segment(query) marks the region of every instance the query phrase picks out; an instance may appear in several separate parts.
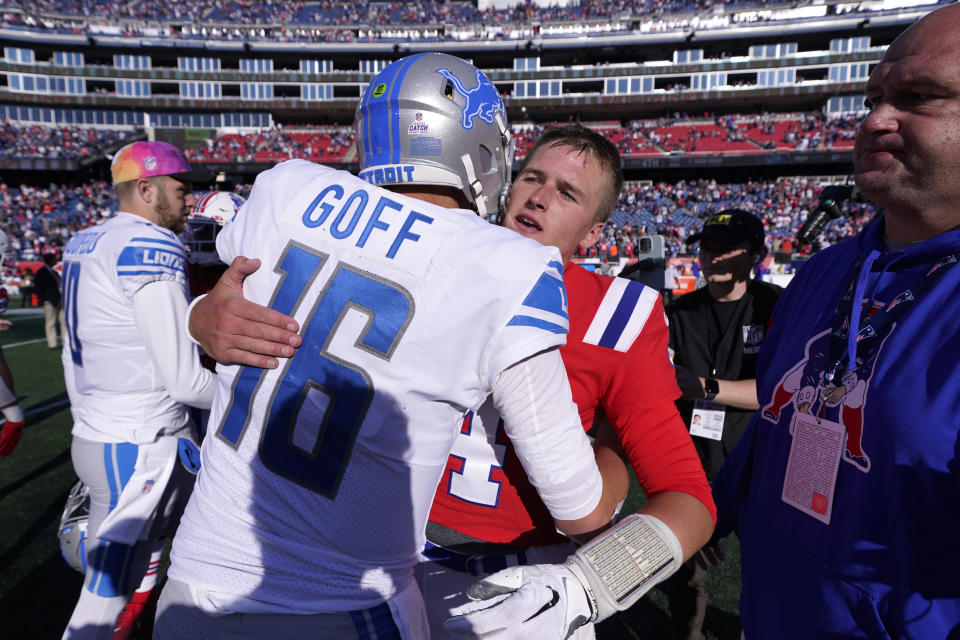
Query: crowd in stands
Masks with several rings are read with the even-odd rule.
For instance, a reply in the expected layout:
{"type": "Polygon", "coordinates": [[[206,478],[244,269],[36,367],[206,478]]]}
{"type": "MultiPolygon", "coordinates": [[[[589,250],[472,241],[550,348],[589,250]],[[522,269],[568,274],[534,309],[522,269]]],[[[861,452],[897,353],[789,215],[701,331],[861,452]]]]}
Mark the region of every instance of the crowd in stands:
{"type": "MultiPolygon", "coordinates": [[[[601,132],[613,142],[622,156],[707,153],[763,153],[767,151],[805,151],[852,148],[859,117],[828,117],[820,112],[749,115],[691,116],[682,114],[654,119],[629,121],[625,126],[618,122],[590,123],[591,127],[601,132]]],[[[515,127],[516,157],[522,159],[543,130],[544,124],[526,127],[515,127]]]]}
{"type": "Polygon", "coordinates": [[[0,226],[9,236],[11,251],[15,253],[18,259],[30,261],[39,260],[44,253],[58,252],[73,233],[98,222],[114,213],[115,203],[109,182],[96,181],[77,186],[57,185],[38,187],[23,185],[16,187],[0,182],[0,226]]]}
{"type": "MultiPolygon", "coordinates": [[[[769,151],[804,151],[851,148],[858,120],[852,117],[827,118],[821,113],[776,114],[702,117],[679,115],[667,118],[631,121],[624,127],[618,122],[601,122],[589,124],[612,140],[623,156],[707,153],[763,153],[769,151]]],[[[225,133],[206,141],[202,148],[186,149],[187,158],[196,162],[276,162],[295,157],[330,163],[351,162],[354,137],[353,128],[344,126],[280,127],[245,133],[225,133]]],[[[112,130],[92,127],[31,125],[4,121],[0,126],[0,158],[33,158],[40,157],[77,159],[98,154],[108,147],[140,133],[139,129],[112,130]]],[[[513,126],[517,158],[522,160],[545,125],[522,124],[513,126]]]]}
{"type": "MultiPolygon", "coordinates": [[[[646,235],[664,235],[668,256],[672,257],[687,253],[686,238],[700,230],[704,218],[722,209],[738,208],[750,211],[762,219],[767,230],[766,245],[774,252],[789,254],[802,249],[796,241],[796,236],[807,217],[818,205],[822,185],[804,177],[786,177],[773,180],[760,180],[743,183],[720,183],[713,179],[688,180],[672,183],[628,182],[625,186],[620,200],[598,243],[582,253],[581,257],[632,257],[637,255],[640,238],[646,235]]],[[[870,203],[842,202],[843,217],[828,224],[824,231],[820,247],[827,246],[857,233],[870,219],[875,211],[870,203]]]]}
{"type": "MultiPolygon", "coordinates": [[[[479,9],[475,3],[467,0],[452,0],[442,3],[429,0],[400,0],[396,1],[358,0],[354,2],[339,2],[331,0],[195,0],[189,3],[158,0],[1,0],[0,8],[19,9],[25,13],[90,17],[105,16],[167,22],[211,22],[267,25],[284,23],[331,26],[367,24],[403,24],[412,25],[449,24],[464,26],[480,23],[564,22],[603,19],[624,15],[637,16],[677,13],[698,13],[718,4],[713,0],[583,0],[562,6],[552,5],[543,6],[521,0],[508,7],[479,9]]],[[[758,7],[781,4],[767,0],[725,0],[724,6],[758,7]]]]}
{"type": "Polygon", "coordinates": [[[300,158],[323,163],[346,162],[354,144],[354,133],[352,127],[330,127],[278,128],[243,134],[227,134],[206,140],[203,147],[198,149],[185,149],[186,158],[193,162],[277,162],[293,158],[300,158]]]}
{"type": "Polygon", "coordinates": [[[0,125],[0,158],[52,158],[79,159],[96,155],[109,147],[143,131],[133,129],[119,130],[63,125],[52,126],[32,125],[3,121],[0,125]]]}
{"type": "MultiPolygon", "coordinates": [[[[858,121],[852,117],[827,118],[821,113],[776,114],[702,117],[679,115],[667,118],[631,121],[624,127],[618,122],[589,123],[612,140],[623,156],[707,153],[763,153],[767,151],[804,151],[851,148],[858,121]]],[[[185,149],[188,159],[195,162],[246,162],[271,163],[297,157],[328,163],[351,162],[355,134],[351,127],[341,126],[281,127],[246,133],[225,133],[206,141],[201,148],[185,149]]],[[[113,130],[89,127],[31,125],[6,121],[0,124],[0,158],[63,158],[78,159],[98,154],[108,147],[143,132],[138,129],[113,130]]],[[[545,125],[514,125],[516,158],[522,160],[545,125]]]]}
{"type": "MultiPolygon", "coordinates": [[[[669,256],[686,254],[685,239],[700,229],[704,219],[718,210],[735,207],[751,211],[763,219],[767,228],[767,245],[773,251],[788,254],[805,249],[797,245],[796,235],[808,214],[817,206],[822,185],[807,178],[794,177],[729,184],[707,179],[657,183],[629,181],[613,214],[597,244],[580,252],[578,257],[594,257],[612,261],[636,256],[642,236],[658,234],[664,236],[669,256]]],[[[20,260],[38,260],[43,253],[60,250],[73,233],[114,214],[116,205],[110,185],[105,182],[92,182],[78,186],[14,187],[0,182],[0,227],[10,235],[12,253],[20,260]]],[[[843,202],[841,207],[845,216],[827,225],[823,238],[824,246],[854,235],[873,216],[874,208],[868,203],[843,202]]],[[[235,192],[247,197],[251,185],[236,186],[235,192]]]]}
{"type": "MultiPolygon", "coordinates": [[[[525,38],[538,32],[529,30],[535,25],[543,25],[546,33],[551,25],[598,25],[608,29],[620,18],[638,18],[659,22],[657,29],[688,27],[693,16],[705,15],[718,4],[729,10],[758,10],[775,6],[790,7],[791,3],[774,0],[582,0],[562,6],[542,6],[521,0],[508,7],[479,9],[473,1],[453,0],[443,3],[426,0],[415,0],[336,2],[332,0],[196,0],[192,2],[171,2],[164,0],[0,0],[0,14],[5,25],[70,33],[108,33],[131,36],[236,39],[268,37],[278,41],[348,41],[362,37],[367,40],[377,40],[387,37],[398,27],[447,26],[465,30],[461,35],[435,33],[436,38],[525,38]],[[671,16],[688,16],[678,21],[671,16]],[[215,25],[234,25],[230,29],[215,25]]],[[[699,29],[726,26],[728,21],[699,20],[697,25],[699,29]]],[[[612,28],[629,29],[629,22],[612,28]]]]}

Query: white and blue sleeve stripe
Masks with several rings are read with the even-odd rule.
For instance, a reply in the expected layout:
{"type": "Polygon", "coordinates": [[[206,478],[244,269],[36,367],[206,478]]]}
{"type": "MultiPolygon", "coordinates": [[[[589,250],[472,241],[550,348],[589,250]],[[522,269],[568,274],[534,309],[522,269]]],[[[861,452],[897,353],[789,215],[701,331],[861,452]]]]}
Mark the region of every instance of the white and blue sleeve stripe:
{"type": "Polygon", "coordinates": [[[117,274],[122,277],[149,275],[165,275],[179,277],[185,275],[185,268],[186,258],[184,249],[179,243],[158,238],[134,237],[129,242],[122,250],[117,260],[117,274]]]}
{"type": "Polygon", "coordinates": [[[518,314],[513,317],[506,325],[511,326],[528,326],[542,329],[552,333],[563,334],[567,333],[569,329],[569,322],[566,293],[562,277],[562,265],[558,262],[551,262],[548,269],[543,273],[524,300],[518,314]]]}
{"type": "Polygon", "coordinates": [[[645,325],[654,307],[659,294],[656,290],[623,278],[615,278],[606,293],[584,337],[585,343],[625,352],[629,350],[645,325]]]}

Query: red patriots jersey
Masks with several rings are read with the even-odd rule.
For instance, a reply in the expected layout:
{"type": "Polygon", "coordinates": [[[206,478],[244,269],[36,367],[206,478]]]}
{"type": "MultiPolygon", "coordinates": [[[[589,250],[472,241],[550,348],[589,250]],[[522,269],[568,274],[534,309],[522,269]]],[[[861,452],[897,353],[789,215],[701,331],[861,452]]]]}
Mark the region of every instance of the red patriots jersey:
{"type": "MultiPolygon", "coordinates": [[[[570,328],[566,345],[560,349],[584,428],[591,429],[597,409],[602,408],[615,430],[642,487],[648,496],[665,491],[681,491],[697,497],[716,517],[711,491],[690,436],[673,403],[680,394],[668,353],[669,334],[659,293],[636,282],[592,273],[573,263],[566,264],[564,281],[567,293],[570,328]]],[[[435,496],[429,520],[478,540],[525,546],[541,546],[567,540],[555,531],[553,520],[530,484],[503,431],[502,423],[489,400],[477,413],[467,414],[435,496]]]]}

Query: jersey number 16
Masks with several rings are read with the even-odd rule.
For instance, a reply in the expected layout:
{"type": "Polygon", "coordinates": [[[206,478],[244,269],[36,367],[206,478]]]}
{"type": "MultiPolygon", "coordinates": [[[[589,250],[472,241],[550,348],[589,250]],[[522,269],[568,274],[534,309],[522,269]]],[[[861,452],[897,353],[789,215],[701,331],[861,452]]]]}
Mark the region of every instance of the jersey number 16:
{"type": "MultiPolygon", "coordinates": [[[[277,379],[270,382],[272,389],[261,389],[267,382],[268,371],[244,366],[234,382],[231,399],[216,436],[237,449],[249,425],[254,397],[262,393],[270,393],[258,450],[259,458],[268,469],[326,497],[334,498],[348,463],[353,445],[374,395],[373,380],[364,369],[329,352],[328,348],[346,313],[353,308],[369,318],[353,346],[386,361],[390,360],[414,313],[413,297],[401,285],[340,262],[334,269],[303,324],[303,342],[277,379]],[[306,424],[298,419],[309,394],[322,393],[328,400],[321,424],[306,424]],[[314,434],[305,440],[303,432],[314,434]]],[[[269,306],[287,315],[295,314],[329,256],[295,242],[289,242],[275,269],[281,276],[269,306]]]]}

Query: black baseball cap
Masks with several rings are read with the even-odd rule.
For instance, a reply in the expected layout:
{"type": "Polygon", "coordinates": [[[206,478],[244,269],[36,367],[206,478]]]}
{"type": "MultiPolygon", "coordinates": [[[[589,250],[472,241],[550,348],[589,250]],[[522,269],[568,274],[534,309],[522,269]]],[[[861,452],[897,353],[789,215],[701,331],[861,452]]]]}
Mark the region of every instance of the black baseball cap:
{"type": "Polygon", "coordinates": [[[686,243],[690,244],[705,239],[724,245],[735,245],[745,241],[749,242],[752,250],[759,250],[765,245],[765,231],[763,223],[755,215],[740,209],[727,209],[711,215],[704,223],[702,230],[686,239],[686,243]]]}

